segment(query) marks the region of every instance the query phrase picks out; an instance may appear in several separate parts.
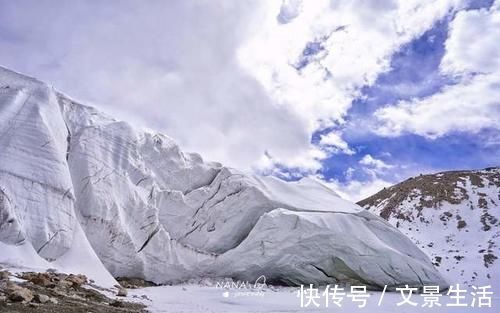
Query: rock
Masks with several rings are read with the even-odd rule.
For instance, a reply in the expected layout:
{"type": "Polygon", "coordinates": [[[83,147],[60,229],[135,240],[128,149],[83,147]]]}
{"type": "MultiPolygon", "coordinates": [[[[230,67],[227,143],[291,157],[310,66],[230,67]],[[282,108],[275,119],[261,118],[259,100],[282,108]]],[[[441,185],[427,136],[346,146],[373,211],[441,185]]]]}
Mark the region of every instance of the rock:
{"type": "Polygon", "coordinates": [[[30,280],[30,281],[35,284],[46,287],[46,286],[53,285],[50,278],[43,274],[44,273],[40,273],[36,276],[32,278],[34,279],[30,280]]]}
{"type": "Polygon", "coordinates": [[[6,296],[0,295],[0,303],[5,302],[6,302],[7,298],[6,296]]]}
{"type": "Polygon", "coordinates": [[[79,275],[69,274],[64,280],[71,283],[74,288],[80,287],[82,285],[87,283],[87,278],[85,275],[77,274],[79,275]]]}
{"type": "Polygon", "coordinates": [[[122,297],[126,297],[128,292],[127,291],[125,288],[121,287],[119,288],[118,289],[117,296],[122,297]]]}
{"type": "Polygon", "coordinates": [[[63,279],[64,280],[60,280],[57,284],[58,287],[63,289],[67,289],[68,288],[73,287],[73,283],[70,281],[63,279]]]}
{"type": "Polygon", "coordinates": [[[466,227],[467,224],[466,223],[464,220],[460,220],[459,222],[458,220],[457,227],[459,229],[466,227]]]}
{"type": "Polygon", "coordinates": [[[33,300],[34,296],[31,290],[28,289],[23,287],[18,286],[15,288],[13,288],[8,291],[8,299],[13,302],[29,302],[33,300]]]}
{"type": "Polygon", "coordinates": [[[57,299],[52,297],[50,297],[48,302],[53,303],[51,304],[56,304],[57,305],[59,303],[57,299]]]}
{"type": "Polygon", "coordinates": [[[109,305],[114,307],[118,307],[120,308],[125,306],[123,302],[118,300],[117,300],[110,302],[110,304],[109,305]]]}
{"type": "Polygon", "coordinates": [[[118,277],[116,279],[122,287],[129,289],[135,289],[143,287],[149,287],[156,286],[156,284],[152,282],[144,280],[145,279],[130,277],[118,277]]]}
{"type": "Polygon", "coordinates": [[[0,281],[7,280],[9,280],[10,273],[7,271],[0,271],[0,281]]]}
{"type": "Polygon", "coordinates": [[[35,301],[39,303],[41,303],[43,304],[49,301],[50,301],[50,297],[46,295],[42,294],[35,294],[34,298],[34,302],[35,301]]]}
{"type": "Polygon", "coordinates": [[[38,285],[44,287],[52,287],[56,284],[52,281],[53,279],[49,273],[42,273],[26,272],[21,274],[21,278],[22,278],[31,282],[36,285],[38,285]]]}

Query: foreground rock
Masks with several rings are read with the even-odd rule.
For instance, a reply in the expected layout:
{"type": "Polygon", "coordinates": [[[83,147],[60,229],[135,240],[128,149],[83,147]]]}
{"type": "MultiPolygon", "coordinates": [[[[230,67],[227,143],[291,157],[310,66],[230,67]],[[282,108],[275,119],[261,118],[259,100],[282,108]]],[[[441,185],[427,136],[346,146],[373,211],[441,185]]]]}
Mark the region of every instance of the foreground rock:
{"type": "Polygon", "coordinates": [[[58,273],[41,273],[30,272],[20,274],[17,278],[22,280],[22,282],[14,282],[9,279],[0,281],[0,312],[18,313],[37,312],[45,313],[54,312],[66,313],[73,312],[113,313],[117,312],[136,313],[147,312],[141,304],[115,300],[107,297],[91,286],[87,284],[87,280],[85,276],[81,275],[69,275],[58,273]]]}
{"type": "Polygon", "coordinates": [[[32,299],[33,301],[34,296],[31,290],[22,287],[14,283],[10,282],[8,282],[5,289],[5,293],[7,294],[7,299],[13,302],[31,302],[32,299]]]}
{"type": "Polygon", "coordinates": [[[364,284],[374,288],[403,285],[446,284],[427,257],[409,240],[384,220],[337,196],[332,190],[310,179],[290,183],[271,177],[252,176],[214,163],[205,163],[199,155],[182,152],[173,140],[163,135],[135,130],[127,123],[114,120],[91,108],[77,103],[43,83],[6,70],[0,69],[0,215],[0,241],[12,245],[31,245],[41,258],[62,263],[81,258],[81,253],[97,253],[96,268],[101,262],[114,277],[137,277],[157,283],[175,283],[198,277],[232,277],[237,279],[254,280],[263,274],[271,282],[288,284],[329,283],[340,282],[364,284]]]}
{"type": "Polygon", "coordinates": [[[154,283],[143,279],[131,277],[119,277],[115,279],[119,282],[119,283],[122,288],[131,289],[136,289],[140,288],[157,286],[158,285],[154,283]]]}

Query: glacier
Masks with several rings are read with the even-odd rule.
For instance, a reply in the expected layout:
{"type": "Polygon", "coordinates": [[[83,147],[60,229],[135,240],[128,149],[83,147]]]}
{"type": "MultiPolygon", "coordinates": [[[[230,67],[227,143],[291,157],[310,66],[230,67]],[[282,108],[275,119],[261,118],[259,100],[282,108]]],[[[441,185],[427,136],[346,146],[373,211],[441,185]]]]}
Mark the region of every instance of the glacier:
{"type": "MultiPolygon", "coordinates": [[[[406,237],[383,219],[340,197],[333,191],[314,179],[305,178],[296,182],[286,182],[277,178],[250,174],[212,162],[205,162],[199,154],[183,152],[171,138],[159,133],[137,129],[125,122],[116,120],[91,107],[78,103],[46,83],[0,67],[0,263],[13,263],[12,253],[20,249],[37,264],[41,263],[84,272],[91,277],[97,272],[113,277],[138,277],[161,284],[182,282],[192,278],[217,277],[253,280],[264,274],[269,282],[287,285],[341,283],[366,285],[374,289],[406,285],[419,286],[431,284],[446,286],[446,282],[425,254],[406,237]]],[[[24,265],[29,265],[30,260],[23,260],[24,265]]]]}

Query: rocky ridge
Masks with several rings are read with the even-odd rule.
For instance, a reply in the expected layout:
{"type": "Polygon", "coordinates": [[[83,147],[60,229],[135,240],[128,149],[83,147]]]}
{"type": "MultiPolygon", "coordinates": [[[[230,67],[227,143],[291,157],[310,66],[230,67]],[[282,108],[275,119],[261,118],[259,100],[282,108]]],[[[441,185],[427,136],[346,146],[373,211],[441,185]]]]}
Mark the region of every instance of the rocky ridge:
{"type": "Polygon", "coordinates": [[[380,216],[399,229],[432,258],[435,265],[451,281],[467,284],[492,283],[500,277],[500,268],[498,258],[500,254],[498,243],[500,233],[500,167],[480,170],[443,172],[435,174],[421,175],[384,189],[376,194],[357,203],[371,212],[380,216]]]}

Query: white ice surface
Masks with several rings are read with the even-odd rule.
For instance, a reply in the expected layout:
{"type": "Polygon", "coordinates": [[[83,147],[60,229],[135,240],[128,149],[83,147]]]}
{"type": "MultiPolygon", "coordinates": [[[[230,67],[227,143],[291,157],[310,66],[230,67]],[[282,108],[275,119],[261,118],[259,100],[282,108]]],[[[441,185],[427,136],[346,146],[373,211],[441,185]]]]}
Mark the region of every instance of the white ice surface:
{"type": "Polygon", "coordinates": [[[13,268],[21,270],[45,270],[50,268],[50,263],[45,260],[39,256],[30,244],[13,245],[7,244],[0,241],[0,266],[4,268],[13,268]]]}
{"type": "MultiPolygon", "coordinates": [[[[94,272],[103,284],[113,283],[111,276],[139,277],[159,283],[176,283],[199,277],[230,277],[252,280],[263,274],[271,280],[288,284],[340,282],[361,282],[377,288],[387,284],[393,286],[404,284],[419,285],[429,283],[446,284],[429,260],[412,242],[388,223],[340,197],[336,193],[314,180],[306,179],[291,183],[274,178],[251,175],[214,163],[207,163],[196,153],[184,153],[172,139],[164,135],[135,129],[127,123],[110,118],[90,107],[77,103],[46,84],[5,69],[0,70],[0,242],[31,245],[37,255],[51,262],[51,266],[85,273],[94,272]]],[[[11,257],[3,252],[0,259],[11,257]]]]}
{"type": "Polygon", "coordinates": [[[62,256],[50,264],[61,272],[72,273],[78,273],[83,274],[94,281],[96,285],[106,288],[111,288],[119,283],[117,282],[104,266],[92,248],[79,224],[76,225],[74,242],[73,246],[62,256]]]}
{"type": "Polygon", "coordinates": [[[27,243],[16,245],[12,245],[6,244],[0,241],[0,267],[8,270],[13,273],[29,271],[38,271],[43,272],[49,269],[53,269],[63,273],[76,273],[83,274],[94,281],[96,285],[106,288],[112,288],[117,282],[106,269],[98,258],[88,242],[81,228],[77,226],[74,244],[62,257],[53,262],[49,262],[39,256],[31,245],[27,243]]]}

